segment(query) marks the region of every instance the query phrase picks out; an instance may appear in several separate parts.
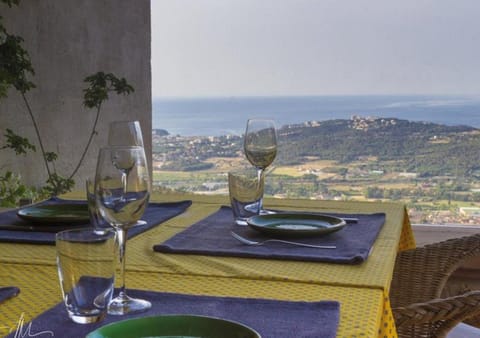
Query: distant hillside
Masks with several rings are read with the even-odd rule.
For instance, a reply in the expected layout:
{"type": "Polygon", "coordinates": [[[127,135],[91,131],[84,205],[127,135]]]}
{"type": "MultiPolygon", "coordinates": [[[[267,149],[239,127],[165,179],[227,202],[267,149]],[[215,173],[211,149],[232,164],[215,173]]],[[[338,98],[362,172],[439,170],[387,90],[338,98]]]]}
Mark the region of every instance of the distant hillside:
{"type": "Polygon", "coordinates": [[[461,176],[471,176],[480,171],[480,130],[472,127],[464,126],[447,126],[433,123],[415,122],[393,118],[365,118],[355,117],[349,120],[332,120],[320,122],[312,122],[300,125],[291,125],[282,127],[279,131],[279,148],[276,163],[289,165],[305,162],[306,158],[313,156],[322,159],[335,160],[345,164],[366,157],[377,157],[380,162],[395,160],[391,165],[397,170],[412,172],[416,172],[421,176],[452,175],[461,176]]]}

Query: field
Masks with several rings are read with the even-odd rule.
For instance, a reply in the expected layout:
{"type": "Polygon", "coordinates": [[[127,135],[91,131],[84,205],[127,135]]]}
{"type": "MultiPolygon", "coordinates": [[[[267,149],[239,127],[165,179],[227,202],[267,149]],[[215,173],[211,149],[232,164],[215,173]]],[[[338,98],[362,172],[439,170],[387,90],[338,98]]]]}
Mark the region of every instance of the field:
{"type": "MultiPolygon", "coordinates": [[[[407,175],[403,173],[367,169],[379,164],[376,158],[364,158],[360,161],[349,163],[348,166],[331,161],[320,160],[313,158],[302,165],[288,166],[274,166],[268,173],[266,177],[266,195],[281,198],[307,198],[370,201],[386,201],[395,200],[407,204],[412,223],[457,224],[475,224],[480,223],[476,217],[465,215],[460,212],[461,208],[480,207],[480,203],[476,202],[441,198],[435,198],[440,185],[445,188],[446,183],[434,180],[424,181],[418,179],[413,175],[407,175]]],[[[210,169],[199,171],[176,171],[154,170],[153,178],[155,186],[163,186],[180,191],[207,194],[228,194],[227,172],[233,169],[250,166],[242,157],[228,158],[216,157],[207,160],[215,165],[210,169]]],[[[472,195],[471,191],[456,192],[452,191],[451,196],[455,193],[457,197],[472,195]]]]}

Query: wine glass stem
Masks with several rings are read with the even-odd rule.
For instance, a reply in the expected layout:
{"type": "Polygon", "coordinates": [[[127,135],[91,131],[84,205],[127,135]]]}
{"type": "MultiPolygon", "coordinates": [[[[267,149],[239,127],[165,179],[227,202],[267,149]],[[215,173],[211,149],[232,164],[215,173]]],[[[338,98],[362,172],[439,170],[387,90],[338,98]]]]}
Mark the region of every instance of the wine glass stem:
{"type": "MultiPolygon", "coordinates": [[[[258,185],[261,186],[262,182],[262,177],[264,173],[265,168],[257,168],[257,177],[258,185]]],[[[263,193],[262,191],[262,195],[259,201],[258,210],[261,211],[263,210],[263,193]]]]}
{"type": "Polygon", "coordinates": [[[119,252],[120,274],[119,279],[121,283],[119,295],[121,297],[126,297],[125,278],[125,257],[126,245],[127,229],[121,228],[117,228],[117,232],[119,248],[119,252]]]}
{"type": "Polygon", "coordinates": [[[122,173],[122,177],[121,177],[123,188],[124,195],[126,195],[127,191],[128,174],[129,173],[123,172],[122,173]]]}

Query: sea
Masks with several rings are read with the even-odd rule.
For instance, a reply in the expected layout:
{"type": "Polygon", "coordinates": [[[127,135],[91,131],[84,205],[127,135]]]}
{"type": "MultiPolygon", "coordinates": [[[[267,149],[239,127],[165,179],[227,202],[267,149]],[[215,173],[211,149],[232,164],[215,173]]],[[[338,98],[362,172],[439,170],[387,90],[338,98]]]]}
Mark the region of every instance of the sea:
{"type": "Polygon", "coordinates": [[[464,125],[480,128],[480,96],[422,96],[418,95],[404,96],[288,96],[266,97],[219,97],[197,98],[155,98],[152,102],[152,129],[165,129],[172,135],[191,136],[207,136],[240,135],[245,131],[246,121],[250,118],[266,118],[273,119],[278,127],[293,124],[299,124],[309,121],[322,121],[334,119],[349,119],[353,116],[393,118],[442,124],[447,125],[464,125]]]}

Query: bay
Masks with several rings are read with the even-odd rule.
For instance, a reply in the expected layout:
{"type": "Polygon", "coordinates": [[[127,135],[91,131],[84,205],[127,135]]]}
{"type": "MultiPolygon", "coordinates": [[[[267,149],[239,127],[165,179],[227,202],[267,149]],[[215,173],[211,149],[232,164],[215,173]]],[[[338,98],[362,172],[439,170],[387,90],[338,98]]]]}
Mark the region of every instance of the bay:
{"type": "Polygon", "coordinates": [[[198,98],[157,98],[152,101],[152,123],[153,129],[165,129],[172,135],[195,136],[241,135],[244,131],[247,118],[269,118],[275,120],[278,127],[289,124],[298,124],[308,121],[321,121],[335,119],[349,119],[353,116],[396,118],[414,121],[421,121],[449,125],[466,125],[480,128],[480,97],[468,96],[423,96],[419,95],[389,96],[292,96],[270,97],[220,97],[198,98]]]}

